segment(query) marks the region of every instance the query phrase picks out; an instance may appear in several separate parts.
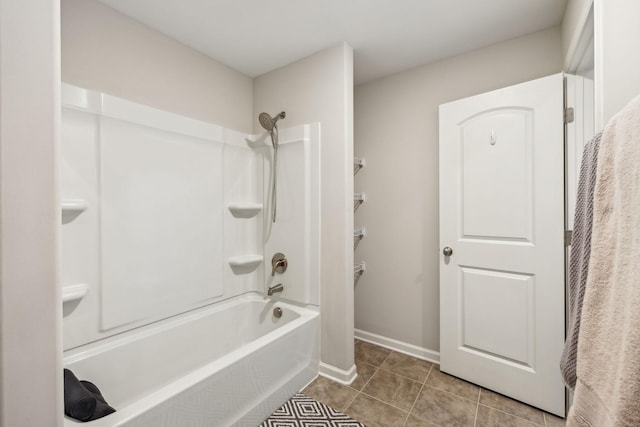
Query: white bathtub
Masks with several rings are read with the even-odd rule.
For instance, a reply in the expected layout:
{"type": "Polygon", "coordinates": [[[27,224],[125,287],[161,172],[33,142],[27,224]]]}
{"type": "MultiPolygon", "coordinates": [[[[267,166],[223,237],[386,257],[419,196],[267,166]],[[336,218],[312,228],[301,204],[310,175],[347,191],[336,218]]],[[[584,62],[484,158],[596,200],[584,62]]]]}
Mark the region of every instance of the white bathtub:
{"type": "Polygon", "coordinates": [[[130,426],[158,427],[235,426],[256,427],[292,395],[314,378],[318,370],[318,345],[319,319],[317,311],[280,302],[275,303],[256,294],[248,294],[222,303],[66,352],[63,364],[80,378],[94,382],[117,412],[99,420],[82,424],[66,417],[65,427],[84,425],[93,427],[130,426]],[[275,306],[282,307],[283,315],[277,320],[272,313],[275,306]]]}

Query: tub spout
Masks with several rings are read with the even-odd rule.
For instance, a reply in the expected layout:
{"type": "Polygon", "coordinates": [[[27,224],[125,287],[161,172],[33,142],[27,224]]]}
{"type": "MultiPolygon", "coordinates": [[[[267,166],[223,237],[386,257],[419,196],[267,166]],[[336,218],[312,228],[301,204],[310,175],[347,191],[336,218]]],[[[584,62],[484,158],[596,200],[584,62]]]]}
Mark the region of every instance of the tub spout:
{"type": "Polygon", "coordinates": [[[283,291],[283,285],[281,284],[276,285],[271,287],[269,287],[267,292],[268,296],[272,296],[276,293],[279,293],[283,291]]]}

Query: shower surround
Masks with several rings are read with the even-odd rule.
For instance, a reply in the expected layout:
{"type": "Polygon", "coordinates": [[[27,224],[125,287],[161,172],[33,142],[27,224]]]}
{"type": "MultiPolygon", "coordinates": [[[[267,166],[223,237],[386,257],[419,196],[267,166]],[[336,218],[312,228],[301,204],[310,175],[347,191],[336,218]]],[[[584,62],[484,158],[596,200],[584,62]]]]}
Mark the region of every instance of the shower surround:
{"type": "MultiPolygon", "coordinates": [[[[83,366],[76,374],[87,380],[101,377],[120,378],[123,382],[97,384],[109,401],[111,394],[118,409],[130,414],[140,401],[145,410],[114,425],[152,425],[133,421],[149,419],[141,414],[152,407],[168,405],[180,413],[181,392],[187,390],[185,377],[194,381],[190,385],[204,384],[205,378],[194,378],[199,374],[230,370],[211,363],[237,364],[239,378],[251,353],[263,347],[271,348],[260,375],[269,385],[236,412],[212,421],[201,418],[197,425],[245,425],[241,420],[259,406],[261,412],[278,408],[294,390],[312,379],[318,371],[318,327],[320,232],[320,124],[309,124],[281,130],[278,175],[278,221],[271,223],[270,194],[272,151],[267,133],[252,136],[71,85],[63,85],[61,186],[63,217],[62,232],[62,262],[65,366],[83,366]],[[130,388],[139,392],[129,395],[117,363],[108,363],[111,356],[127,365],[127,355],[142,354],[128,363],[144,369],[144,362],[177,348],[172,368],[177,370],[172,378],[159,377],[141,388],[132,383],[130,388]],[[275,322],[269,310],[281,300],[289,303],[284,313],[297,313],[297,320],[279,318],[277,332],[263,331],[269,338],[249,332],[246,322],[275,322]],[[227,333],[216,332],[215,322],[194,321],[205,313],[233,310],[241,299],[255,310],[224,323],[227,333]],[[290,262],[286,273],[271,276],[271,255],[282,251],[290,262]],[[198,342],[218,348],[214,353],[203,353],[196,365],[178,359],[191,359],[198,342]],[[280,364],[301,367],[292,371],[288,383],[276,367],[280,364]],[[274,298],[266,298],[265,289],[280,283],[285,290],[274,298]],[[160,388],[165,396],[176,385],[171,400],[153,400],[160,388]],[[290,340],[282,347],[266,343],[290,340]]],[[[221,389],[207,396],[229,393],[223,381],[221,389]]],[[[253,388],[250,377],[245,388],[253,388]]],[[[240,379],[239,392],[245,390],[240,379]]],[[[154,376],[146,370],[145,378],[154,376]]]]}

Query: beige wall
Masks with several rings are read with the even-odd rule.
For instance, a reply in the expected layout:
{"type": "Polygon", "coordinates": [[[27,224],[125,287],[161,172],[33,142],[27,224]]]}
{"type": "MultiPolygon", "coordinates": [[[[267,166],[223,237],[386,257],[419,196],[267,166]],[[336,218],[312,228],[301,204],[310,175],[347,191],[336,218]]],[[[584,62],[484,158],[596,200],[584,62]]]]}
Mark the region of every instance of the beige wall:
{"type": "MultiPolygon", "coordinates": [[[[349,371],[353,366],[353,265],[352,236],[353,230],[352,197],[353,180],[352,169],[353,145],[352,125],[353,119],[353,51],[348,45],[342,44],[256,78],[254,84],[254,106],[253,119],[262,111],[274,114],[282,110],[287,112],[286,122],[280,124],[287,127],[305,123],[321,122],[321,232],[321,362],[343,371],[349,371]]],[[[254,133],[264,132],[255,119],[254,133]]]]}
{"type": "Polygon", "coordinates": [[[355,325],[358,329],[434,351],[439,351],[439,269],[438,172],[438,105],[450,101],[559,72],[562,68],[562,53],[560,27],[556,27],[407,71],[356,87],[355,92],[355,155],[366,158],[367,166],[355,176],[355,191],[366,191],[367,201],[355,214],[355,227],[366,226],[368,235],[359,245],[355,258],[356,262],[363,260],[367,262],[367,271],[360,280],[355,290],[355,325]]]}
{"type": "Polygon", "coordinates": [[[242,132],[250,132],[252,125],[252,79],[156,31],[151,29],[95,0],[61,0],[62,28],[62,81],[75,85],[108,93],[168,111],[221,125],[242,132]]]}
{"type": "Polygon", "coordinates": [[[57,158],[60,116],[59,76],[59,8],[57,2],[49,0],[0,0],[0,384],[0,427],[62,426],[62,306],[57,257],[59,243],[60,213],[57,184],[57,158]]]}
{"type": "Polygon", "coordinates": [[[564,70],[568,70],[578,47],[583,29],[589,16],[589,13],[593,4],[593,0],[568,0],[561,26],[563,65],[564,70]]]}
{"type": "Polygon", "coordinates": [[[631,0],[594,0],[594,10],[595,78],[596,129],[601,130],[611,118],[633,98],[640,95],[640,57],[637,53],[640,49],[640,2],[631,0]]]}

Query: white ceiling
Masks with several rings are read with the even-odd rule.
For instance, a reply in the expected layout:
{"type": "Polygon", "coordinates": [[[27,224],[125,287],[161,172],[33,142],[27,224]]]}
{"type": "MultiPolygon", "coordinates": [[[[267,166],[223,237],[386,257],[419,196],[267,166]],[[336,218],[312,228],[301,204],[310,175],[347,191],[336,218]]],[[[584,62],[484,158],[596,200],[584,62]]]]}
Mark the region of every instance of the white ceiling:
{"type": "Polygon", "coordinates": [[[251,77],[258,76],[343,41],[349,43],[355,50],[355,84],[366,82],[410,68],[560,24],[567,0],[100,0],[106,4],[163,33],[251,77]]]}

